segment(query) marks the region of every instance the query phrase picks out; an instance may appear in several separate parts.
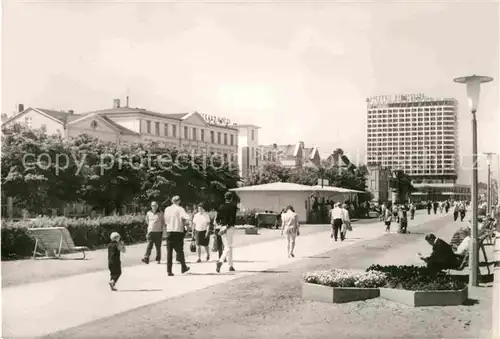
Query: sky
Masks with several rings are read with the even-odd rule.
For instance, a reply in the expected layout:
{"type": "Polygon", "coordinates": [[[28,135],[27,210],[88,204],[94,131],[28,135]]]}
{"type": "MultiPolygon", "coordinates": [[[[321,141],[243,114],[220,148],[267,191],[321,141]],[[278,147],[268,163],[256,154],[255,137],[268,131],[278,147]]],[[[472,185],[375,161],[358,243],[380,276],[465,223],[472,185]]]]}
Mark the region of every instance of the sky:
{"type": "MultiPolygon", "coordinates": [[[[386,2],[254,2],[240,3],[218,2],[89,2],[85,3],[53,2],[3,2],[2,69],[2,112],[11,115],[17,105],[64,110],[73,109],[77,113],[112,107],[113,98],[130,97],[130,105],[165,113],[189,112],[194,111],[230,118],[233,122],[260,125],[260,144],[292,144],[304,140],[306,147],[317,146],[323,156],[341,147],[354,162],[363,162],[366,151],[366,98],[373,95],[421,93],[434,97],[455,97],[459,102],[460,153],[471,154],[471,125],[467,105],[465,86],[453,82],[453,78],[473,74],[493,76],[495,80],[482,87],[478,118],[479,152],[500,152],[498,145],[499,107],[499,10],[496,2],[407,2],[402,3],[386,2]]],[[[466,159],[459,175],[464,182],[468,181],[470,159],[466,159]]],[[[494,170],[500,166],[494,161],[494,170]]]]}

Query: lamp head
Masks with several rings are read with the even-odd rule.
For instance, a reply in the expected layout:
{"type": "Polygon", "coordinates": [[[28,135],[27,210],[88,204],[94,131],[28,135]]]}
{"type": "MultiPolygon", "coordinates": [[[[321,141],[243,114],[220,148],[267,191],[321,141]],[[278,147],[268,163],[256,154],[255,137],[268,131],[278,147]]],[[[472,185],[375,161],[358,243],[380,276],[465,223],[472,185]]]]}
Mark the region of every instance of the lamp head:
{"type": "Polygon", "coordinates": [[[466,84],[467,88],[467,93],[469,108],[472,113],[476,113],[479,102],[480,87],[481,83],[491,82],[494,79],[490,77],[473,75],[469,76],[456,78],[455,77],[454,82],[466,84]]]}

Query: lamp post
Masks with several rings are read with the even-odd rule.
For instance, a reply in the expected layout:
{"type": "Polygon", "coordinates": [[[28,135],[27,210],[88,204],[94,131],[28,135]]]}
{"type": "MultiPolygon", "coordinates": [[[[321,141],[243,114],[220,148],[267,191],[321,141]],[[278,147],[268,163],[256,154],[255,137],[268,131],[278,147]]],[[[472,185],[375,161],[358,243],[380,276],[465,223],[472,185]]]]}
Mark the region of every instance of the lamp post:
{"type": "Polygon", "coordinates": [[[487,215],[490,216],[491,214],[491,204],[492,206],[491,200],[492,196],[491,185],[491,157],[497,153],[489,152],[487,152],[483,154],[486,156],[487,166],[488,173],[487,174],[487,215]]]}
{"type": "Polygon", "coordinates": [[[467,93],[469,108],[472,114],[472,159],[473,163],[472,170],[472,197],[471,201],[472,207],[472,230],[471,235],[472,241],[472,245],[470,249],[470,261],[469,265],[470,269],[469,284],[471,286],[478,286],[479,259],[478,246],[478,222],[477,218],[478,214],[478,179],[477,156],[477,125],[476,114],[479,102],[480,87],[482,83],[486,83],[494,80],[490,77],[473,75],[470,76],[455,78],[453,82],[466,84],[467,93]]]}

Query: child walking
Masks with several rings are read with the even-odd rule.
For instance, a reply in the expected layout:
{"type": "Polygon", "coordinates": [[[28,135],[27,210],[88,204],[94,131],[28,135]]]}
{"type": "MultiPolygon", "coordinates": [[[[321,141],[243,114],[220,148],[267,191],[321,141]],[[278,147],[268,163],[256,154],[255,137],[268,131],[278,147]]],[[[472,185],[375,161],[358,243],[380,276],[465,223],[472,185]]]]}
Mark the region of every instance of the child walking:
{"type": "Polygon", "coordinates": [[[116,291],[115,286],[122,272],[121,269],[121,264],[120,253],[125,253],[126,249],[119,233],[113,232],[110,236],[111,241],[108,246],[108,267],[110,271],[110,278],[109,285],[112,291],[116,291]]]}

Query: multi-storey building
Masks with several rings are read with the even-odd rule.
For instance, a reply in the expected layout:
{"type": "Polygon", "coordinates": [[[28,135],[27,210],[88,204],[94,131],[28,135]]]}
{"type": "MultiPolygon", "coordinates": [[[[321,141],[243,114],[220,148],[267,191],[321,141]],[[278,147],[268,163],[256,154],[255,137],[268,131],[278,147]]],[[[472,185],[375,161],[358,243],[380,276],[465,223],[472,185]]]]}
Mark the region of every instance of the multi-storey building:
{"type": "Polygon", "coordinates": [[[20,112],[1,124],[5,126],[14,123],[23,123],[32,128],[43,128],[50,134],[59,133],[64,136],[74,136],[84,133],[90,134],[104,141],[120,143],[126,142],[149,141],[156,141],[177,148],[194,152],[202,152],[219,155],[226,160],[236,164],[238,149],[238,128],[227,119],[204,115],[197,112],[172,114],[157,113],[141,108],[121,107],[119,99],[114,99],[112,108],[81,114],[76,114],[72,111],[66,112],[42,109],[20,107],[20,112]]]}
{"type": "Polygon", "coordinates": [[[239,125],[238,123],[237,127],[239,131],[238,138],[238,164],[240,172],[240,177],[243,179],[248,179],[252,174],[257,172],[259,164],[258,147],[258,131],[260,127],[253,125],[248,124],[246,125],[239,125]]]}
{"type": "Polygon", "coordinates": [[[281,145],[274,144],[270,145],[261,145],[258,147],[259,165],[261,167],[267,164],[273,163],[292,168],[299,168],[303,166],[319,166],[321,161],[318,148],[315,147],[311,148],[305,148],[304,142],[300,141],[297,144],[281,145]]]}
{"type": "Polygon", "coordinates": [[[402,170],[413,178],[417,182],[428,182],[454,183],[457,178],[457,102],[454,98],[436,99],[427,97],[422,94],[411,95],[381,96],[367,98],[368,130],[367,151],[368,163],[378,163],[383,167],[393,170],[402,170]]]}

